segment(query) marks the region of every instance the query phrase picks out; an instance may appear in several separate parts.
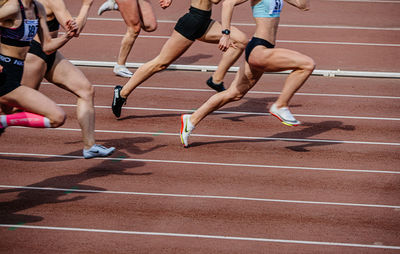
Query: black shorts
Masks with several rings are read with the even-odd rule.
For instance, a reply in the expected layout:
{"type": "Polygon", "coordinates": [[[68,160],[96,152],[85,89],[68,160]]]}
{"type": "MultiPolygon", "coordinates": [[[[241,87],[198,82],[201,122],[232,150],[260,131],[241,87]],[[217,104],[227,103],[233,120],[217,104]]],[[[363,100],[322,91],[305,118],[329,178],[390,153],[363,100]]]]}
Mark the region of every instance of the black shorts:
{"type": "Polygon", "coordinates": [[[212,21],[211,16],[211,10],[207,11],[201,10],[190,6],[189,12],[180,18],[176,24],[174,29],[186,38],[193,41],[203,36],[206,32],[209,26],[212,21]]]}
{"type": "Polygon", "coordinates": [[[6,95],[20,86],[21,81],[23,73],[23,68],[24,62],[25,61],[14,58],[6,56],[0,54],[0,64],[3,68],[1,73],[0,74],[0,96],[6,95]]]}
{"type": "Polygon", "coordinates": [[[34,40],[33,40],[31,44],[30,48],[28,52],[37,56],[41,58],[46,62],[47,66],[46,72],[50,71],[54,64],[56,56],[56,52],[51,53],[53,54],[48,55],[44,52],[40,43],[34,40]]]}
{"type": "Polygon", "coordinates": [[[261,45],[266,47],[267,48],[273,48],[276,46],[263,39],[255,37],[252,37],[252,38],[247,45],[245,51],[245,58],[247,62],[250,54],[255,47],[261,45]]]}

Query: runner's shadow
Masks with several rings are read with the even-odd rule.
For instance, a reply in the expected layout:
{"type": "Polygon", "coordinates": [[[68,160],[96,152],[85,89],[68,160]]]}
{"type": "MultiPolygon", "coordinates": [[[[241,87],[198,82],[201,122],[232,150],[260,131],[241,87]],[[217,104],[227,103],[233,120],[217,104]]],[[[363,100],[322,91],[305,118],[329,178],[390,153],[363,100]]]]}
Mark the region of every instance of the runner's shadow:
{"type": "MultiPolygon", "coordinates": [[[[231,143],[254,142],[268,142],[275,141],[275,139],[288,139],[287,142],[295,142],[302,143],[301,145],[291,146],[287,146],[286,148],[293,151],[298,152],[308,152],[311,147],[330,145],[336,144],[340,144],[343,142],[332,140],[331,142],[315,141],[307,141],[307,139],[310,139],[314,136],[336,129],[348,131],[354,131],[355,127],[352,125],[343,125],[343,123],[339,121],[324,121],[319,123],[308,123],[306,122],[301,125],[308,127],[295,131],[291,131],[278,133],[272,136],[266,138],[271,140],[261,140],[263,139],[253,140],[255,139],[248,140],[240,139],[219,141],[209,142],[194,142],[189,146],[194,147],[199,146],[207,144],[224,144],[231,143]],[[303,139],[297,141],[296,139],[303,139]]],[[[328,138],[327,141],[330,141],[328,138]]]]}
{"type": "Polygon", "coordinates": [[[174,64],[192,64],[197,62],[202,59],[205,59],[210,58],[214,55],[206,54],[200,54],[202,53],[194,55],[189,56],[185,56],[181,57],[174,62],[174,64]]]}
{"type": "MultiPolygon", "coordinates": [[[[93,195],[97,192],[106,191],[106,189],[84,184],[82,183],[98,178],[104,178],[112,175],[135,176],[144,176],[151,175],[151,172],[133,173],[135,172],[124,172],[128,169],[143,167],[145,163],[134,161],[124,161],[120,159],[115,159],[114,161],[106,160],[95,166],[76,174],[72,174],[53,177],[31,185],[25,186],[25,189],[19,188],[6,189],[0,190],[0,194],[18,193],[17,198],[10,201],[0,202],[0,224],[21,224],[37,222],[45,219],[44,217],[24,214],[20,212],[33,208],[36,208],[43,205],[54,204],[58,204],[83,200],[89,195],[93,195]],[[95,191],[90,193],[83,191],[85,190],[95,191]],[[43,188],[51,188],[44,191],[43,188]]],[[[8,197],[4,197],[3,200],[8,197]]]]}
{"type": "MultiPolygon", "coordinates": [[[[277,97],[254,98],[246,98],[246,97],[240,100],[244,102],[239,105],[234,107],[229,107],[221,109],[221,111],[242,112],[253,112],[269,114],[269,108],[277,99],[277,97]]],[[[253,116],[257,114],[253,114],[249,113],[250,114],[241,114],[237,116],[227,116],[222,118],[227,119],[233,121],[243,121],[244,118],[251,117],[255,117],[253,116]]],[[[301,105],[293,104],[289,106],[292,108],[301,107],[301,105]]],[[[215,114],[219,114],[217,113],[212,113],[215,114]]]]}
{"type": "MultiPolygon", "coordinates": [[[[148,137],[136,137],[134,138],[108,139],[106,140],[97,140],[96,142],[105,146],[108,147],[114,146],[117,149],[111,157],[119,157],[123,156],[120,150],[124,150],[131,154],[144,154],[166,146],[167,145],[156,145],[148,149],[142,149],[135,144],[147,143],[151,142],[155,139],[148,137]]],[[[13,155],[0,155],[0,159],[9,160],[23,161],[30,162],[34,161],[41,162],[55,162],[68,161],[73,160],[82,159],[82,149],[61,155],[61,157],[58,155],[46,157],[39,157],[31,156],[31,157],[23,155],[19,156],[13,155]]],[[[73,144],[82,143],[82,140],[72,142],[67,142],[64,144],[73,144]]]]}

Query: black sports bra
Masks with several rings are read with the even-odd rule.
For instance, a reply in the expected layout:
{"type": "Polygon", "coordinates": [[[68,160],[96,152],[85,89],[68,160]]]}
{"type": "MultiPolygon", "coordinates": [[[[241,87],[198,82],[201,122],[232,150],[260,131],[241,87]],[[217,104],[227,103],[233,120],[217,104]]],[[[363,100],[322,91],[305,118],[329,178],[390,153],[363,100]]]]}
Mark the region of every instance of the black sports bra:
{"type": "Polygon", "coordinates": [[[33,1],[36,19],[32,20],[26,18],[25,10],[21,0],[18,0],[20,5],[22,18],[22,22],[20,26],[16,28],[10,28],[0,27],[1,39],[1,43],[8,45],[14,46],[21,47],[29,46],[31,42],[35,36],[37,32],[39,23],[38,14],[38,10],[36,5],[34,1],[33,1]]]}

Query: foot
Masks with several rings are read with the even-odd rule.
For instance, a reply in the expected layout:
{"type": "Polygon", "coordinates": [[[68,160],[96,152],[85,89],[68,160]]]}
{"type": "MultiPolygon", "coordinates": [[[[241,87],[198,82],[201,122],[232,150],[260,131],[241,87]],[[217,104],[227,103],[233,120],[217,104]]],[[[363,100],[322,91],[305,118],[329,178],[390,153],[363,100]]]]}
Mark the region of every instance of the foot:
{"type": "Polygon", "coordinates": [[[122,108],[123,105],[126,104],[126,99],[122,97],[121,98],[120,91],[122,90],[122,86],[116,86],[114,89],[114,95],[112,105],[112,110],[113,112],[116,117],[120,117],[122,108]]]}
{"type": "Polygon", "coordinates": [[[184,114],[182,115],[181,116],[181,126],[180,135],[181,141],[185,148],[189,147],[188,146],[188,139],[191,133],[194,129],[195,128],[191,122],[190,121],[191,114],[184,114]]]}
{"type": "Polygon", "coordinates": [[[211,88],[218,92],[222,92],[222,91],[226,90],[223,84],[224,84],[224,82],[218,83],[220,84],[215,84],[213,81],[212,77],[210,77],[206,82],[207,85],[211,88]]]}
{"type": "Polygon", "coordinates": [[[116,1],[114,0],[106,0],[106,2],[105,2],[99,7],[98,11],[98,15],[101,15],[103,12],[108,11],[114,10],[118,10],[118,4],[114,2],[116,1]]]}
{"type": "Polygon", "coordinates": [[[289,110],[288,107],[282,107],[278,109],[274,103],[269,110],[271,114],[272,115],[276,117],[284,124],[288,126],[297,126],[302,123],[294,118],[294,117],[289,110]]]}
{"type": "Polygon", "coordinates": [[[127,69],[127,67],[123,65],[116,65],[113,70],[113,71],[115,74],[115,75],[123,77],[127,77],[129,78],[133,76],[133,73],[127,69]]]}
{"type": "Polygon", "coordinates": [[[85,159],[88,159],[96,157],[106,157],[112,154],[115,150],[115,148],[113,147],[107,148],[103,146],[95,144],[88,150],[84,149],[83,151],[83,155],[85,159]]]}

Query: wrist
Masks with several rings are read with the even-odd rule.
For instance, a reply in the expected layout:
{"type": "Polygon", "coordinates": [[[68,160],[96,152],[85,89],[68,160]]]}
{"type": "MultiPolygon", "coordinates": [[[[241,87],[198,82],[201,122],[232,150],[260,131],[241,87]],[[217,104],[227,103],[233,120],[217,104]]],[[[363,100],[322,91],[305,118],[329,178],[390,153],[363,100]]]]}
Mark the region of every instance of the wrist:
{"type": "Polygon", "coordinates": [[[229,29],[225,29],[220,32],[224,35],[230,35],[231,31],[229,29]]]}

